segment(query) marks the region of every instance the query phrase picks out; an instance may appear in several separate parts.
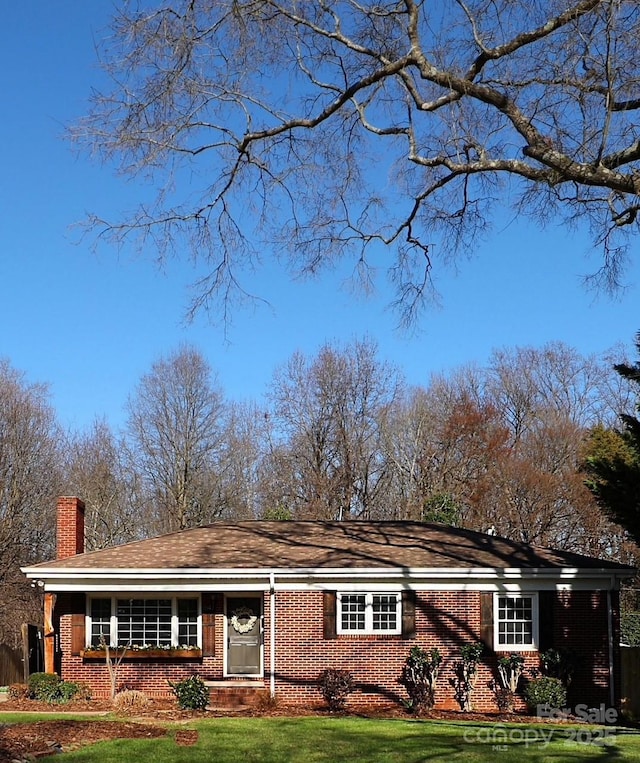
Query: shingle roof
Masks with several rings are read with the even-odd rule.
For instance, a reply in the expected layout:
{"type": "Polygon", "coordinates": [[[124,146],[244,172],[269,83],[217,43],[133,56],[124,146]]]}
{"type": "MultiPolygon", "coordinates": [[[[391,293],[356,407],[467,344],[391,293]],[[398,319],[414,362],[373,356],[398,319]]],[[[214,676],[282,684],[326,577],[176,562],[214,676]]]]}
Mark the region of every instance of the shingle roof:
{"type": "Polygon", "coordinates": [[[285,569],[460,568],[569,568],[619,570],[634,570],[624,565],[567,552],[531,546],[478,532],[441,525],[417,522],[387,522],[349,521],[343,522],[287,521],[256,521],[221,522],[34,566],[63,570],[100,569],[165,569],[169,570],[213,568],[226,569],[285,569]]]}

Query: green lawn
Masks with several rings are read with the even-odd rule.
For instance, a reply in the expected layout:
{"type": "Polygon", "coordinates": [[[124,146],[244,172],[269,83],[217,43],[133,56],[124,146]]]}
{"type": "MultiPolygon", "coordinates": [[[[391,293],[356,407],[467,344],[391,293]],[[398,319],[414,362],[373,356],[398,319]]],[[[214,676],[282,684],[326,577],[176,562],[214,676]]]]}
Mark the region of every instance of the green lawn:
{"type": "MultiPolygon", "coordinates": [[[[120,763],[124,760],[144,760],[153,758],[154,763],[239,763],[303,763],[337,762],[414,763],[444,759],[472,763],[487,761],[502,763],[524,763],[530,761],[567,763],[585,761],[640,761],[640,732],[610,728],[611,736],[603,741],[601,729],[553,725],[531,726],[521,724],[492,726],[467,723],[408,720],[380,720],[346,717],[277,718],[214,718],[181,725],[170,725],[168,738],[148,740],[121,740],[100,743],[74,752],[41,760],[75,763],[120,763]],[[178,746],[171,735],[178,728],[197,728],[200,738],[195,746],[178,746]]],[[[20,716],[0,713],[0,722],[15,722],[20,716]]]]}

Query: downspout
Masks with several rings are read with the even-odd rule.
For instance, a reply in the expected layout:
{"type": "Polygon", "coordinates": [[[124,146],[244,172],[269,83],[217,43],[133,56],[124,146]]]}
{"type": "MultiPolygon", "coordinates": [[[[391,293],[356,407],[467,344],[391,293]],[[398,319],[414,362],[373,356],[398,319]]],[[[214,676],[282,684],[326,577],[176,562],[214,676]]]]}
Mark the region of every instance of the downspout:
{"type": "Polygon", "coordinates": [[[275,698],[275,640],[276,632],[275,619],[276,615],[275,610],[275,574],[272,570],[270,573],[270,694],[271,698],[275,698]]]}
{"type": "Polygon", "coordinates": [[[614,679],[615,675],[614,668],[614,645],[613,626],[612,603],[611,589],[607,588],[607,615],[608,637],[609,667],[609,701],[610,707],[615,707],[615,694],[614,679]]]}

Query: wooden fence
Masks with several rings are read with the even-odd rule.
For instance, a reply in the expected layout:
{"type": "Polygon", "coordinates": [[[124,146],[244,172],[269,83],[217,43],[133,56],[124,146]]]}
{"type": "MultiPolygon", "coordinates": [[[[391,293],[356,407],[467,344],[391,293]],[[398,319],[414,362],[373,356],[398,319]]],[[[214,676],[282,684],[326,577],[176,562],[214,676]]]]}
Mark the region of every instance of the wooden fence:
{"type": "Polygon", "coordinates": [[[621,693],[620,691],[622,709],[627,716],[631,718],[636,719],[640,717],[640,647],[635,647],[621,646],[621,693]]]}
{"type": "Polygon", "coordinates": [[[13,649],[5,644],[0,644],[0,685],[5,686],[15,683],[20,683],[24,681],[23,653],[21,649],[13,649]]]}
{"type": "Polygon", "coordinates": [[[42,639],[42,629],[35,625],[23,624],[22,629],[22,648],[14,649],[5,644],[0,644],[0,686],[6,686],[16,683],[26,683],[30,674],[36,672],[40,672],[44,669],[42,639]]]}

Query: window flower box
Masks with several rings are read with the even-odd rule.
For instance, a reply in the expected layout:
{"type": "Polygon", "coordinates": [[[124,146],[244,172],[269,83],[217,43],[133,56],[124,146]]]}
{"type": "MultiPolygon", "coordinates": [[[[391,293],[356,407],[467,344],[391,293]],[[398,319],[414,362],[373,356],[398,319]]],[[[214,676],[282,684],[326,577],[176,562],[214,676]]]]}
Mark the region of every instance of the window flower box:
{"type": "MultiPolygon", "coordinates": [[[[122,656],[124,651],[124,659],[145,660],[151,661],[164,660],[199,660],[202,656],[202,650],[199,648],[166,648],[144,648],[110,649],[110,654],[113,659],[118,659],[122,656]]],[[[104,649],[95,648],[97,649],[86,649],[81,652],[81,657],[85,660],[106,660],[106,653],[104,649]]]]}

